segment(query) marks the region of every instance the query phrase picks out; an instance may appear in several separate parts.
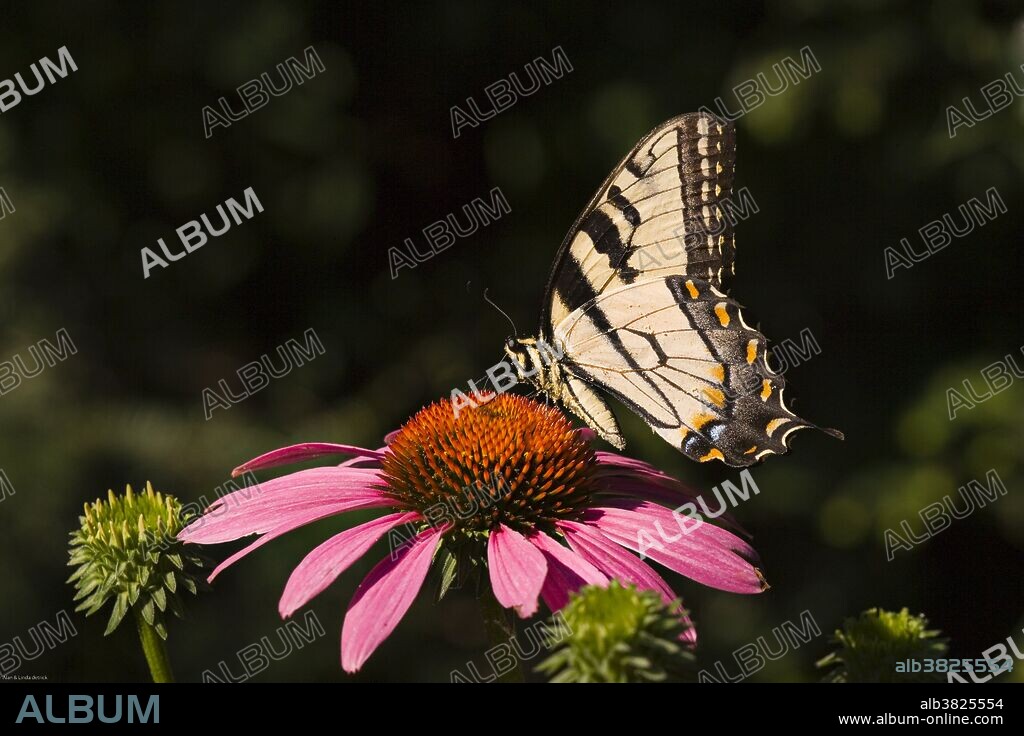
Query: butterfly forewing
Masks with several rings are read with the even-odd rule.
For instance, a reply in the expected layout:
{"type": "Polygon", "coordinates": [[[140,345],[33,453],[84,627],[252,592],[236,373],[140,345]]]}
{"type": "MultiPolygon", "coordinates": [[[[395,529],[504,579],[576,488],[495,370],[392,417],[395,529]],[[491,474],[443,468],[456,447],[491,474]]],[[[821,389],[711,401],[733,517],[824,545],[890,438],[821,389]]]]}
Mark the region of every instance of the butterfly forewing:
{"type": "Polygon", "coordinates": [[[715,286],[723,286],[733,272],[734,246],[732,228],[721,203],[731,195],[735,160],[735,138],[732,126],[710,115],[695,113],[672,119],[645,136],[608,177],[562,243],[549,283],[541,329],[550,331],[571,312],[604,291],[630,283],[644,276],[681,274],[698,277],[715,286]]]}

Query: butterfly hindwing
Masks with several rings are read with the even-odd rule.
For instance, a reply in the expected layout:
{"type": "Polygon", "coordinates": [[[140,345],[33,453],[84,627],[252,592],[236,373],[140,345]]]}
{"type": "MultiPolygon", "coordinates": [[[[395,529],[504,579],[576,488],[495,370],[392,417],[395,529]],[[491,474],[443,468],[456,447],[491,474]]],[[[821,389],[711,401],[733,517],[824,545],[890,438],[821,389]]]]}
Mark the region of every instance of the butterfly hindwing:
{"type": "Polygon", "coordinates": [[[706,281],[681,275],[644,279],[607,291],[574,311],[555,328],[555,337],[564,348],[563,370],[613,394],[645,420],[658,435],[698,462],[718,459],[734,466],[747,466],[771,453],[785,453],[788,436],[796,429],[812,426],[795,416],[783,404],[784,379],[768,368],[765,337],[744,322],[738,304],[706,281]]]}
{"type": "Polygon", "coordinates": [[[566,370],[561,386],[561,390],[558,399],[563,405],[582,419],[604,439],[620,450],[625,448],[625,442],[613,413],[605,400],[598,391],[582,378],[566,370]]]}
{"type": "Polygon", "coordinates": [[[608,289],[632,283],[642,276],[682,274],[699,278],[720,288],[732,274],[735,248],[731,224],[720,203],[731,195],[735,160],[735,136],[732,126],[707,113],[692,113],[670,120],[644,137],[604,182],[561,245],[548,287],[541,329],[551,329],[573,311],[608,289]]]}

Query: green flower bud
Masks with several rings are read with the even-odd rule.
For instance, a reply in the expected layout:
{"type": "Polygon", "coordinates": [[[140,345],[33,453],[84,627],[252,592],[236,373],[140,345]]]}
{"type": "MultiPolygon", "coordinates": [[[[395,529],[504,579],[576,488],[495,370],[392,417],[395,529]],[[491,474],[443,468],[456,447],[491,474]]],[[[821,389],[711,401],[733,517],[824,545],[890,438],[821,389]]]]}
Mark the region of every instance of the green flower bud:
{"type": "Polygon", "coordinates": [[[555,651],[536,669],[548,675],[552,682],[653,682],[689,680],[695,658],[689,646],[679,638],[688,629],[682,618],[684,613],[678,602],[667,605],[658,592],[644,591],[612,581],[607,588],[592,585],[581,588],[556,617],[556,621],[546,632],[547,645],[555,651]]]}
{"type": "Polygon", "coordinates": [[[129,484],[124,495],[119,497],[109,490],[106,501],[100,499],[84,506],[84,515],[79,517],[80,528],[71,533],[69,566],[78,567],[67,580],[76,586],[75,601],[80,601],[75,610],[91,615],[99,610],[109,601],[113,601],[113,608],[104,634],[108,635],[116,629],[130,608],[136,607],[143,620],[163,639],[167,638],[165,616],[170,610],[179,617],[184,614],[180,595],[184,590],[195,595],[200,581],[192,573],[202,567],[201,557],[185,553],[183,544],[174,538],[188,520],[181,517],[181,503],[172,496],[154,492],[152,485],[147,482],[145,494],[135,494],[129,484]]]}
{"type": "Polygon", "coordinates": [[[832,641],[840,646],[837,650],[817,662],[817,666],[824,669],[833,668],[822,678],[827,682],[933,682],[945,680],[945,674],[931,672],[897,672],[896,665],[900,661],[945,658],[947,650],[947,639],[939,637],[940,631],[927,629],[928,621],[924,615],[912,616],[906,608],[898,612],[885,611],[878,608],[873,608],[861,613],[859,617],[846,619],[842,629],[836,630],[832,641]]]}

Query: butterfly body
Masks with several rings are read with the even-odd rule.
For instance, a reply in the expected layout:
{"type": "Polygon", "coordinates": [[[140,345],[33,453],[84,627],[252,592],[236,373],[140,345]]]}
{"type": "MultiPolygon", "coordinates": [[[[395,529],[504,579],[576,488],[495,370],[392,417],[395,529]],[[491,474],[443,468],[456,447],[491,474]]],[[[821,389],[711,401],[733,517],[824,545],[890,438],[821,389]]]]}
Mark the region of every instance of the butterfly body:
{"type": "Polygon", "coordinates": [[[588,383],[573,372],[568,363],[563,362],[564,349],[561,343],[549,338],[510,338],[506,341],[505,352],[512,360],[520,379],[527,381],[551,399],[560,403],[582,419],[601,437],[620,450],[625,448],[625,442],[611,409],[598,392],[588,383]]]}
{"type": "Polygon", "coordinates": [[[740,306],[724,291],[734,271],[735,248],[731,220],[726,211],[732,191],[736,138],[731,125],[707,113],[692,113],[668,121],[646,135],[610,174],[568,233],[556,257],[546,292],[539,331],[535,338],[510,338],[504,347],[522,378],[565,406],[619,450],[626,444],[602,392],[613,395],[647,422],[655,433],[696,461],[719,460],[734,466],[748,466],[768,455],[786,453],[788,437],[796,430],[814,426],[789,412],[782,400],[785,381],[768,368],[766,338],[744,322],[740,306]]]}

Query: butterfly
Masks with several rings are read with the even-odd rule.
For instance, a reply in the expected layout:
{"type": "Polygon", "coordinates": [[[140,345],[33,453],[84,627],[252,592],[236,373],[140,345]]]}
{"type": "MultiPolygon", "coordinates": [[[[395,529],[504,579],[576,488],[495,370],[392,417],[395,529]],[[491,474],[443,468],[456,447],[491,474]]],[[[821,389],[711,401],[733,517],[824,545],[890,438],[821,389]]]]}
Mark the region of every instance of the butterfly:
{"type": "MultiPolygon", "coordinates": [[[[519,376],[575,414],[615,448],[624,449],[625,440],[603,393],[613,396],[641,417],[657,435],[699,463],[716,460],[738,467],[748,466],[769,455],[787,453],[789,437],[797,430],[818,427],[794,415],[783,403],[784,378],[769,369],[766,337],[745,323],[739,304],[726,294],[734,269],[735,246],[731,218],[723,211],[732,196],[736,142],[734,126],[708,113],[688,113],[661,124],[642,139],[612,171],[571,228],[557,253],[546,289],[538,335],[529,338],[509,337],[503,347],[519,376]]],[[[821,430],[841,438],[841,432],[821,430]]]]}

